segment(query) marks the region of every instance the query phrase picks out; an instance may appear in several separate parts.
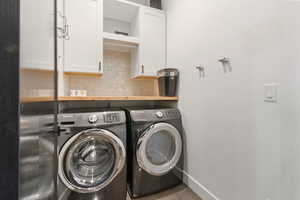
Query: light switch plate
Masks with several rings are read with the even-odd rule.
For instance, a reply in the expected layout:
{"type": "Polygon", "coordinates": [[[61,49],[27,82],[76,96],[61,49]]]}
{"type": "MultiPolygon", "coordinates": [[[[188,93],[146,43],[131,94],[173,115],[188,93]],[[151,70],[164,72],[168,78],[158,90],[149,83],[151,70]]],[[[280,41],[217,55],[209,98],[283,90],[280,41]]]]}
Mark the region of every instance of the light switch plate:
{"type": "Polygon", "coordinates": [[[278,100],[277,97],[278,84],[274,83],[269,83],[271,84],[265,84],[264,87],[264,101],[270,103],[277,103],[278,100]]]}

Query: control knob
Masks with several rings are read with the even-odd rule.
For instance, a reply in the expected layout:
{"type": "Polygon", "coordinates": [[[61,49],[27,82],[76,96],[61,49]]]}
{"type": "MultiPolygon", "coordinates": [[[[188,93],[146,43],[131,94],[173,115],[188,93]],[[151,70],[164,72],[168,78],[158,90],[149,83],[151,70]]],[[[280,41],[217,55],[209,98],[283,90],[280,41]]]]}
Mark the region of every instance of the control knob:
{"type": "Polygon", "coordinates": [[[162,118],[163,117],[163,113],[159,111],[159,112],[156,113],[156,115],[158,118],[162,118]]]}
{"type": "Polygon", "coordinates": [[[93,114],[95,115],[90,115],[88,118],[89,123],[91,123],[92,124],[97,122],[98,120],[98,119],[97,115],[93,114]]]}

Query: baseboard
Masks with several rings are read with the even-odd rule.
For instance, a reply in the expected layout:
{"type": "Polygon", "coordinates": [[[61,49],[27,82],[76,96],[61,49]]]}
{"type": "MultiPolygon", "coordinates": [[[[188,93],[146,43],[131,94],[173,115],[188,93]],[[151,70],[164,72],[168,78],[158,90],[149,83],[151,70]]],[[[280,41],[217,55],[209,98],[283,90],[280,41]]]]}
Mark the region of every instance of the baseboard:
{"type": "Polygon", "coordinates": [[[200,197],[203,199],[201,200],[222,200],[219,198],[215,195],[207,188],[203,185],[199,183],[199,182],[186,172],[184,171],[182,171],[183,175],[183,182],[191,189],[200,197]]]}

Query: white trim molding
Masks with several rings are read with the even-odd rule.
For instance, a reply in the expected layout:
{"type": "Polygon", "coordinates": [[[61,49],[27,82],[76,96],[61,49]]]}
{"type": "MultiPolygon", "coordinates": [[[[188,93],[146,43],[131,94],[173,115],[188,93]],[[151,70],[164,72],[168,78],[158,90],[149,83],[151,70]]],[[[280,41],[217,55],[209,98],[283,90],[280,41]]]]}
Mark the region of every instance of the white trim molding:
{"type": "Polygon", "coordinates": [[[186,171],[178,169],[182,172],[183,176],[183,182],[192,190],[200,197],[204,200],[222,200],[219,198],[215,195],[206,187],[200,183],[194,178],[189,174],[186,171]]]}

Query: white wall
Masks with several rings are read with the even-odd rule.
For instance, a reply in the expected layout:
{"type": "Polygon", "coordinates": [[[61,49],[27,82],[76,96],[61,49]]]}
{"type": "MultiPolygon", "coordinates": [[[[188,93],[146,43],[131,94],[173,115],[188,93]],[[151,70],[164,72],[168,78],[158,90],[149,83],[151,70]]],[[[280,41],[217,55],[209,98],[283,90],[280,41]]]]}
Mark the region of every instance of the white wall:
{"type": "Polygon", "coordinates": [[[286,36],[288,39],[287,45],[288,51],[287,59],[285,61],[287,66],[282,67],[281,74],[283,92],[282,91],[281,122],[281,166],[282,200],[300,200],[300,133],[300,81],[300,22],[299,18],[300,12],[300,2],[293,1],[285,7],[290,12],[287,12],[284,19],[286,23],[284,28],[286,36]]]}
{"type": "MultiPolygon", "coordinates": [[[[287,150],[290,140],[286,141],[285,146],[281,146],[282,134],[286,131],[281,131],[285,125],[289,127],[288,132],[294,136],[293,142],[296,147],[296,130],[300,127],[295,125],[300,112],[294,112],[294,122],[289,121],[290,114],[284,106],[289,107],[292,111],[295,106],[286,101],[287,86],[283,85],[284,79],[281,73],[285,70],[292,74],[296,83],[296,67],[292,73],[288,70],[292,65],[289,57],[297,58],[296,48],[291,49],[290,44],[294,44],[289,35],[290,31],[286,30],[287,22],[293,20],[299,9],[297,2],[290,0],[219,0],[215,1],[193,0],[165,0],[164,4],[167,11],[168,25],[168,67],[179,67],[181,72],[180,95],[179,107],[183,115],[183,121],[186,134],[186,163],[185,170],[189,177],[188,184],[200,195],[208,199],[233,200],[278,200],[289,192],[282,189],[289,184],[289,177],[299,174],[293,181],[298,183],[300,179],[300,173],[296,171],[297,164],[291,166],[281,164],[281,157],[295,161],[296,151],[292,157],[287,150]],[[280,83],[279,94],[280,98],[278,104],[264,103],[264,84],[273,83],[280,83]],[[233,73],[224,74],[221,66],[217,60],[225,56],[232,59],[233,73]],[[206,70],[206,78],[200,79],[195,67],[196,65],[204,65],[206,70]],[[286,177],[280,172],[281,167],[285,169],[286,177]],[[285,115],[286,123],[281,119],[285,115]],[[292,123],[294,128],[287,124],[292,123]],[[295,169],[292,173],[290,168],[295,169]]],[[[300,198],[295,195],[290,197],[281,199],[295,200],[300,198]]],[[[286,85],[295,86],[289,79],[285,78],[286,85]]],[[[294,34],[294,39],[300,42],[299,34],[294,34]]],[[[298,185],[294,185],[291,190],[295,192],[298,185]]],[[[289,98],[294,102],[298,96],[289,98]]],[[[300,64],[298,59],[293,65],[300,64]]],[[[292,29],[297,24],[291,24],[292,29]]],[[[297,87],[292,87],[296,93],[297,87]]]]}

